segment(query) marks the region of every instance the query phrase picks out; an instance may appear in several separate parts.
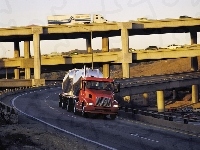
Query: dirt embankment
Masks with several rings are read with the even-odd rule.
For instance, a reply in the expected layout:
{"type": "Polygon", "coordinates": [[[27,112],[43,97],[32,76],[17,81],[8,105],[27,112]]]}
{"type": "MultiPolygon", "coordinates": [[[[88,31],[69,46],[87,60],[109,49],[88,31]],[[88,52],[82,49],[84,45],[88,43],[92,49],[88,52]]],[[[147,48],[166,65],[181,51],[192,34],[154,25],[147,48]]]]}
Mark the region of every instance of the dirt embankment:
{"type": "MultiPolygon", "coordinates": [[[[156,75],[172,74],[175,73],[187,72],[191,71],[191,62],[190,58],[181,58],[177,59],[170,59],[154,61],[137,63],[131,64],[130,71],[130,76],[133,77],[147,76],[156,75]]],[[[122,77],[121,67],[117,66],[118,71],[111,75],[114,77],[122,77]]],[[[200,70],[200,57],[198,57],[198,61],[199,67],[198,67],[200,70]]]]}

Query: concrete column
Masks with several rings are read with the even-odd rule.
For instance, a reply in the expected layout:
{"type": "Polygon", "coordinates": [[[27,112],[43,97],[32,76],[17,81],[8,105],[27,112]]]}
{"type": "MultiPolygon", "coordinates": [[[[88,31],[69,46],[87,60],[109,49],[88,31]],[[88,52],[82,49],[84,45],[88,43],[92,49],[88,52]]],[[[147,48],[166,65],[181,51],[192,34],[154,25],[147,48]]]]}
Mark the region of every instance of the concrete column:
{"type": "MultiPolygon", "coordinates": [[[[109,52],[109,38],[107,37],[102,37],[102,52],[109,52]]],[[[110,77],[110,64],[108,63],[104,63],[103,66],[103,76],[106,77],[110,77]]]]}
{"type": "Polygon", "coordinates": [[[103,77],[106,77],[104,78],[109,77],[110,77],[110,68],[109,64],[103,64],[103,77]]]}
{"type": "Polygon", "coordinates": [[[143,104],[144,106],[148,106],[148,100],[149,98],[148,93],[143,93],[143,104]]]}
{"type": "MultiPolygon", "coordinates": [[[[24,58],[30,58],[30,41],[24,41],[24,58]]],[[[31,77],[31,72],[30,68],[25,68],[25,79],[30,79],[31,77]]]]}
{"type": "Polygon", "coordinates": [[[123,78],[130,78],[130,67],[129,63],[122,63],[122,66],[123,78]]]}
{"type": "Polygon", "coordinates": [[[173,100],[175,100],[177,97],[177,91],[174,89],[172,92],[173,96],[173,100]]]}
{"type": "Polygon", "coordinates": [[[88,53],[91,53],[92,51],[92,42],[91,44],[92,40],[91,42],[91,37],[87,38],[86,39],[86,48],[88,53]]]}
{"type": "Polygon", "coordinates": [[[197,103],[198,101],[198,85],[192,85],[192,103],[197,103]]]}
{"type": "MultiPolygon", "coordinates": [[[[15,41],[14,44],[14,58],[16,58],[20,57],[20,52],[19,41],[15,41]]],[[[16,79],[20,79],[20,69],[14,69],[15,80],[16,79]]]]}
{"type": "Polygon", "coordinates": [[[33,35],[33,40],[34,54],[34,79],[40,79],[41,73],[41,60],[40,45],[40,35],[36,33],[34,34],[33,35]]]}
{"type": "Polygon", "coordinates": [[[123,78],[129,78],[130,76],[130,68],[129,63],[133,62],[132,61],[132,54],[131,56],[128,52],[129,48],[129,37],[128,30],[126,28],[122,27],[121,32],[122,49],[122,64],[123,78]]]}
{"type": "MultiPolygon", "coordinates": [[[[193,71],[197,71],[198,69],[198,61],[197,57],[191,57],[191,70],[193,71]]],[[[193,44],[197,44],[197,32],[193,31],[191,33],[190,31],[191,41],[191,46],[193,44]]]]}
{"type": "Polygon", "coordinates": [[[109,50],[109,38],[107,37],[102,37],[102,51],[104,52],[108,52],[109,50]]]}
{"type": "MultiPolygon", "coordinates": [[[[192,85],[192,103],[197,103],[198,101],[198,85],[192,85]]],[[[197,71],[198,69],[198,61],[197,57],[191,57],[191,70],[193,71],[197,71]]],[[[191,45],[193,44],[197,44],[197,33],[196,31],[192,31],[191,33],[190,31],[191,41],[191,45]]]]}
{"type": "Polygon", "coordinates": [[[158,112],[164,112],[165,111],[164,98],[164,92],[162,91],[157,91],[157,104],[158,112]]]}

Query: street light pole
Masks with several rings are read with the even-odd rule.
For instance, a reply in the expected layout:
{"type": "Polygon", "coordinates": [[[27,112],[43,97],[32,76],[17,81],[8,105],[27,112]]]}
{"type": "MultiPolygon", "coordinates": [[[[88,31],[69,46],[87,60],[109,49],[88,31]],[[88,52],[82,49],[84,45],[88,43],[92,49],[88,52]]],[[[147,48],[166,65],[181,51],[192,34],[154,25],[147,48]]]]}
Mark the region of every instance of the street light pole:
{"type": "Polygon", "coordinates": [[[91,47],[92,59],[92,70],[93,68],[93,55],[92,42],[92,30],[91,32],[91,47]]]}
{"type": "Polygon", "coordinates": [[[7,78],[7,67],[6,69],[6,80],[7,78]]]}
{"type": "MultiPolygon", "coordinates": [[[[6,57],[6,53],[11,50],[7,50],[5,53],[5,57],[6,57]]],[[[7,78],[7,67],[6,69],[6,80],[7,78]]]]}
{"type": "Polygon", "coordinates": [[[94,68],[93,61],[93,55],[92,42],[93,37],[92,34],[92,30],[88,30],[88,29],[82,26],[78,26],[80,27],[87,30],[88,31],[90,31],[90,44],[92,56],[92,70],[94,68]]]}

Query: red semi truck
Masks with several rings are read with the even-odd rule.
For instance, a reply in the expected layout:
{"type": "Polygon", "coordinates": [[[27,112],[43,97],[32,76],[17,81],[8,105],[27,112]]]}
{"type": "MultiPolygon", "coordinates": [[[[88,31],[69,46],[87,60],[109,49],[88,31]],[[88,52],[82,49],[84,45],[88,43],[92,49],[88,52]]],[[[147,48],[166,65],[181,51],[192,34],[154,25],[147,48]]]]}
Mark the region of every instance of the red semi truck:
{"type": "Polygon", "coordinates": [[[78,114],[79,113],[83,115],[81,116],[87,117],[91,115],[99,115],[110,116],[110,118],[114,120],[115,119],[117,114],[118,114],[118,104],[117,100],[114,99],[114,94],[115,92],[119,92],[119,88],[120,90],[119,84],[114,83],[114,80],[109,78],[103,78],[103,76],[99,69],[92,69],[86,68],[84,69],[74,69],[69,71],[66,75],[63,80],[62,87],[62,93],[59,94],[59,107],[61,107],[66,110],[70,112],[74,112],[74,114],[78,114]]]}

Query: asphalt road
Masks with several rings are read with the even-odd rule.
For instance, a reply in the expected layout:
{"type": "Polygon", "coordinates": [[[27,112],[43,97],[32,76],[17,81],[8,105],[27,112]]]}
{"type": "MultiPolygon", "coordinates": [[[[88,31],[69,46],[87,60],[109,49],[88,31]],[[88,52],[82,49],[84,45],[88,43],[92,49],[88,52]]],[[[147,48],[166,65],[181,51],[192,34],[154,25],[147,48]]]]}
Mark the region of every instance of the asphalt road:
{"type": "Polygon", "coordinates": [[[76,137],[80,139],[84,140],[89,144],[93,144],[100,148],[105,149],[110,149],[129,150],[133,149],[142,150],[152,150],[150,149],[159,150],[165,149],[176,150],[200,150],[200,138],[192,136],[193,135],[179,133],[165,129],[148,125],[134,121],[122,120],[118,118],[114,120],[98,118],[94,119],[90,118],[84,118],[81,116],[76,116],[72,113],[58,107],[58,94],[61,90],[61,88],[52,88],[45,90],[45,89],[32,92],[25,93],[22,95],[16,96],[12,101],[16,108],[23,113],[58,130],[58,132],[62,132],[76,137]]]}

